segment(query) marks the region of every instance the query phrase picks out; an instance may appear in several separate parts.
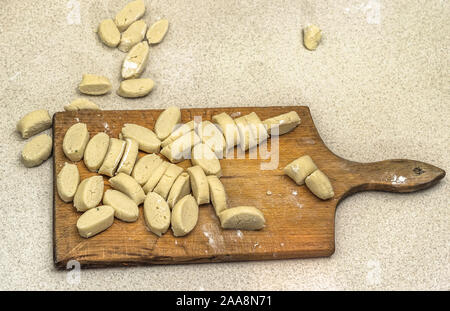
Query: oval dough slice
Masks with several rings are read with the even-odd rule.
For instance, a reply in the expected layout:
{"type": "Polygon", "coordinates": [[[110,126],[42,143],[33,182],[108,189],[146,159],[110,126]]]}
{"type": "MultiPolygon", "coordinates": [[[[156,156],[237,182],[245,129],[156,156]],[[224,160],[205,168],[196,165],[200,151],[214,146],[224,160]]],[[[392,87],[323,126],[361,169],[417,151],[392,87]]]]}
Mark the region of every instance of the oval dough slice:
{"type": "Polygon", "coordinates": [[[221,166],[219,161],[216,155],[207,145],[203,144],[199,144],[194,146],[192,150],[192,156],[191,161],[194,166],[197,165],[202,168],[206,175],[215,175],[219,177],[222,175],[221,166]]]}
{"type": "Polygon", "coordinates": [[[165,233],[168,229],[170,225],[171,219],[171,214],[170,209],[166,201],[158,194],[153,192],[149,192],[146,197],[144,204],[144,216],[146,225],[150,231],[159,236],[165,233]]]}
{"type": "Polygon", "coordinates": [[[72,201],[74,197],[80,182],[80,176],[79,171],[76,165],[65,162],[64,167],[62,168],[57,176],[57,191],[59,196],[63,201],[67,203],[72,201]]]}
{"type": "Polygon", "coordinates": [[[124,140],[126,141],[126,146],[121,160],[117,170],[117,173],[124,173],[128,175],[130,175],[137,159],[138,153],[138,143],[133,139],[128,138],[124,140]]]}
{"type": "Polygon", "coordinates": [[[163,161],[158,155],[154,154],[150,154],[142,157],[136,163],[131,175],[140,185],[144,185],[146,183],[157,167],[161,165],[163,161]]]}
{"type": "Polygon", "coordinates": [[[319,44],[321,40],[322,35],[321,33],[321,29],[315,25],[310,25],[306,26],[303,30],[303,39],[305,47],[309,50],[315,50],[319,44]]]}
{"type": "Polygon", "coordinates": [[[85,238],[89,238],[109,228],[113,224],[114,218],[114,210],[111,206],[103,205],[89,210],[83,213],[79,218],[76,225],[80,236],[85,238]]]}
{"type": "Polygon", "coordinates": [[[109,47],[114,48],[112,47],[117,47],[121,39],[121,35],[116,25],[112,19],[105,19],[100,22],[97,33],[100,39],[103,43],[109,47]]]}
{"type": "Polygon", "coordinates": [[[246,119],[254,138],[256,139],[256,144],[260,144],[267,140],[268,136],[268,134],[263,124],[258,116],[255,112],[251,112],[250,114],[246,115],[245,116],[246,119]]]}
{"type": "Polygon", "coordinates": [[[99,174],[107,175],[107,176],[111,177],[113,176],[125,149],[126,142],[122,140],[114,138],[110,138],[109,143],[108,150],[104,160],[98,171],[99,174]]]}
{"type": "Polygon", "coordinates": [[[184,236],[193,230],[196,225],[198,220],[199,208],[195,199],[191,195],[187,195],[176,203],[172,210],[171,223],[172,229],[174,236],[184,236]]]}
{"type": "Polygon", "coordinates": [[[93,136],[87,144],[84,154],[83,160],[85,164],[89,171],[93,172],[97,172],[103,162],[108,150],[110,137],[105,133],[101,132],[93,136]]]}
{"type": "Polygon", "coordinates": [[[226,229],[249,230],[259,230],[263,228],[265,224],[265,219],[263,213],[258,209],[252,206],[240,206],[223,210],[219,215],[220,220],[222,228],[226,229]]]}
{"type": "Polygon", "coordinates": [[[127,98],[134,98],[143,97],[149,94],[152,90],[154,86],[153,80],[146,78],[140,78],[138,79],[130,79],[122,81],[118,90],[117,89],[117,94],[122,97],[127,98]]]}
{"type": "Polygon", "coordinates": [[[174,164],[170,164],[166,171],[165,171],[163,175],[156,186],[153,190],[153,192],[155,192],[162,196],[165,200],[167,197],[173,184],[178,176],[183,172],[183,168],[180,167],[174,164]]]}
{"type": "Polygon", "coordinates": [[[305,183],[309,190],[318,197],[323,200],[331,199],[334,195],[334,191],[332,186],[327,176],[321,171],[317,169],[305,179],[305,183]]]}
{"type": "Polygon", "coordinates": [[[153,24],[149,29],[146,36],[149,43],[152,44],[156,44],[161,42],[165,36],[167,32],[169,25],[169,23],[167,19],[161,19],[153,24]]]}
{"type": "Polygon", "coordinates": [[[203,170],[200,166],[193,166],[186,169],[190,177],[191,188],[194,197],[198,205],[210,203],[209,185],[205,174],[203,170]]]}
{"type": "Polygon", "coordinates": [[[103,95],[107,93],[111,90],[112,86],[108,78],[99,75],[89,74],[83,74],[82,79],[78,87],[80,92],[85,94],[92,95],[103,95]]]}
{"type": "Polygon", "coordinates": [[[153,190],[160,180],[169,166],[170,166],[170,162],[163,161],[162,163],[157,166],[156,167],[152,172],[150,176],[147,181],[143,187],[143,189],[145,193],[152,192],[153,190]]]}
{"type": "Polygon", "coordinates": [[[67,111],[89,110],[100,110],[99,106],[92,102],[84,98],[79,98],[74,100],[68,105],[64,106],[64,109],[67,111]]]}
{"type": "Polygon", "coordinates": [[[133,139],[137,141],[139,145],[139,149],[145,152],[150,153],[159,153],[160,149],[161,142],[153,131],[145,127],[134,124],[125,124],[121,131],[121,134],[124,139],[129,138],[133,139]]]}
{"type": "Polygon", "coordinates": [[[126,222],[133,222],[137,220],[139,215],[139,209],[137,205],[133,200],[123,193],[119,191],[110,189],[105,192],[103,199],[103,204],[111,206],[114,210],[114,215],[116,218],[126,222]]]}
{"type": "Polygon", "coordinates": [[[102,199],[104,187],[103,176],[93,176],[83,180],[79,185],[75,194],[74,199],[74,207],[79,211],[85,211],[95,207],[99,204],[102,199]]]}
{"type": "Polygon", "coordinates": [[[218,177],[213,175],[209,175],[211,176],[207,176],[208,183],[209,185],[210,195],[211,201],[214,207],[217,216],[224,210],[227,208],[227,198],[225,189],[222,183],[218,177]]]}
{"type": "Polygon", "coordinates": [[[270,135],[282,135],[287,133],[291,131],[297,127],[301,123],[301,119],[296,111],[292,111],[287,113],[283,114],[264,120],[263,123],[266,129],[270,135]]]}
{"type": "Polygon", "coordinates": [[[38,136],[27,142],[22,151],[22,161],[25,166],[29,168],[37,166],[41,164],[50,157],[52,150],[52,138],[46,134],[43,134],[38,136]]]}
{"type": "Polygon", "coordinates": [[[195,129],[195,128],[197,124],[193,120],[183,124],[182,124],[177,128],[161,143],[161,147],[164,147],[170,144],[185,134],[190,132],[195,129]]]}
{"type": "Polygon", "coordinates": [[[87,144],[89,140],[89,133],[86,124],[82,123],[76,123],[67,130],[63,140],[63,150],[67,158],[74,162],[79,161],[83,158],[84,152],[87,144]]]}
{"type": "Polygon", "coordinates": [[[145,11],[145,4],[143,0],[137,0],[129,3],[119,12],[117,14],[114,21],[118,28],[121,33],[128,28],[132,23],[139,19],[144,15],[145,11]]]}
{"type": "Polygon", "coordinates": [[[181,121],[181,113],[180,108],[173,106],[166,109],[161,113],[156,121],[155,126],[155,132],[159,139],[163,140],[167,138],[181,121]]]}
{"type": "Polygon", "coordinates": [[[228,149],[232,148],[240,143],[240,138],[238,129],[235,122],[227,113],[224,112],[219,114],[212,117],[212,121],[217,124],[225,138],[227,149],[228,149]]]}
{"type": "Polygon", "coordinates": [[[182,198],[187,195],[191,193],[190,181],[189,174],[186,172],[182,172],[177,178],[172,186],[167,199],[167,202],[170,208],[173,208],[178,201],[182,198]]]}
{"type": "Polygon", "coordinates": [[[137,20],[128,27],[128,29],[123,32],[122,35],[118,49],[123,52],[127,52],[136,44],[140,42],[144,39],[147,30],[147,26],[144,20],[137,20]]]}
{"type": "Polygon", "coordinates": [[[220,130],[213,124],[209,121],[203,121],[198,125],[197,130],[199,136],[202,142],[211,148],[211,149],[216,155],[218,159],[222,159],[227,151],[227,147],[224,136],[220,130]]]}
{"type": "Polygon", "coordinates": [[[147,64],[149,55],[149,47],[147,41],[142,41],[131,48],[124,60],[122,67],[122,78],[124,79],[137,78],[141,75],[145,68],[147,64]]]}
{"type": "Polygon", "coordinates": [[[129,196],[138,206],[145,200],[145,194],[142,188],[135,179],[128,175],[123,173],[120,173],[115,176],[109,179],[110,184],[113,188],[122,192],[129,196]]]}
{"type": "Polygon", "coordinates": [[[165,147],[161,150],[161,154],[165,156],[169,161],[173,163],[177,163],[182,161],[186,159],[191,159],[191,151],[192,147],[200,143],[201,141],[199,137],[194,131],[190,131],[192,132],[187,133],[174,141],[169,145],[165,147]]]}
{"type": "Polygon", "coordinates": [[[27,114],[18,122],[16,127],[17,131],[21,133],[22,138],[28,138],[37,134],[51,127],[52,121],[49,114],[47,110],[37,110],[31,112],[27,114]]]}

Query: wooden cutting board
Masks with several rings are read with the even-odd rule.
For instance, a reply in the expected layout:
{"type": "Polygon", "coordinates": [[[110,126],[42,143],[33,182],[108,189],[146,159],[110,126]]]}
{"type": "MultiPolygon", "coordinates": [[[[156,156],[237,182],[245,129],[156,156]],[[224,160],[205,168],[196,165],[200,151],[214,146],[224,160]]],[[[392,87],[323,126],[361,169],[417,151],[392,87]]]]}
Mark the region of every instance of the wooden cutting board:
{"type": "MultiPolygon", "coordinates": [[[[266,227],[260,231],[222,230],[211,205],[200,205],[199,220],[194,230],[185,237],[174,237],[170,230],[159,238],[146,229],[141,207],[139,219],[134,223],[126,223],[116,219],[111,227],[103,233],[88,239],[80,237],[75,226],[80,215],[71,204],[64,203],[57,195],[56,177],[66,161],[70,162],[63,153],[62,143],[65,132],[73,124],[79,122],[86,123],[91,136],[104,131],[112,137],[118,137],[124,123],[135,123],[152,129],[161,110],[57,112],[54,116],[53,128],[54,154],[54,204],[53,215],[54,261],[56,267],[64,269],[70,260],[76,260],[84,267],[126,266],[131,265],[190,263],[317,257],[332,255],[335,248],[334,223],[336,207],[343,198],[358,191],[373,190],[396,192],[410,192],[430,187],[444,177],[444,171],[432,165],[412,160],[390,160],[372,163],[359,163],[346,160],[335,155],[325,146],[314,125],[309,109],[303,106],[285,107],[200,108],[182,109],[182,123],[192,120],[194,116],[200,116],[205,120],[210,120],[213,115],[226,112],[234,117],[255,111],[263,120],[292,110],[298,111],[302,122],[295,130],[276,139],[269,139],[257,155],[246,153],[245,158],[221,159],[223,175],[221,179],[227,192],[230,207],[242,205],[252,205],[262,210],[266,219],[266,227]],[[305,153],[310,155],[320,169],[328,175],[335,191],[335,197],[327,201],[318,200],[305,186],[298,186],[289,178],[283,174],[283,167],[305,153]]],[[[77,163],[82,179],[95,175],[87,170],[82,161],[77,163]]],[[[179,164],[185,168],[191,165],[187,160],[179,164]]],[[[109,188],[108,178],[105,177],[105,190],[109,188]]]]}

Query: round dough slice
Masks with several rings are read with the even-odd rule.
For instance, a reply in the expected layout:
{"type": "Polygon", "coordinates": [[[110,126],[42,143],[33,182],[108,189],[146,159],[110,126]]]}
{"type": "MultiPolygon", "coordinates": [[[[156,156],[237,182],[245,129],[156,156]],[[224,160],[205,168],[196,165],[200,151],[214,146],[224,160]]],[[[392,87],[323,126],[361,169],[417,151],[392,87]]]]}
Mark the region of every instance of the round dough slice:
{"type": "Polygon", "coordinates": [[[117,173],[124,173],[128,175],[130,175],[133,169],[138,156],[138,144],[135,140],[127,138],[126,140],[125,138],[126,144],[126,146],[121,160],[117,170],[117,173]]]}
{"type": "Polygon", "coordinates": [[[167,202],[170,208],[173,208],[178,201],[182,198],[187,195],[191,193],[190,181],[189,174],[186,172],[182,172],[177,178],[172,186],[167,199],[167,202]]]}
{"type": "Polygon", "coordinates": [[[102,199],[104,187],[104,182],[102,176],[93,176],[83,180],[79,185],[75,194],[74,199],[74,207],[79,211],[85,211],[95,207],[99,204],[102,199]]]}
{"type": "Polygon", "coordinates": [[[161,19],[153,24],[149,29],[146,36],[149,43],[152,44],[156,44],[161,42],[166,34],[169,26],[169,23],[167,19],[161,19]]]}
{"type": "Polygon", "coordinates": [[[84,152],[87,144],[89,140],[89,133],[86,124],[82,123],[76,123],[69,128],[66,133],[63,140],[63,150],[67,158],[74,162],[79,161],[83,158],[84,152]]]}
{"type": "Polygon", "coordinates": [[[110,177],[114,176],[114,173],[117,167],[125,149],[126,142],[122,140],[114,138],[110,138],[109,143],[108,150],[106,154],[105,158],[101,166],[98,171],[99,175],[100,174],[106,175],[110,177]]]}
{"type": "Polygon", "coordinates": [[[240,143],[240,138],[238,129],[235,122],[227,113],[224,112],[219,114],[212,117],[212,121],[218,125],[218,126],[221,130],[225,138],[227,149],[231,149],[232,148],[240,143]]]}
{"type": "Polygon", "coordinates": [[[180,167],[174,164],[170,164],[170,165],[164,173],[160,180],[156,186],[153,190],[153,192],[155,192],[162,196],[165,200],[167,197],[173,184],[178,176],[183,172],[183,168],[180,167]]]}
{"type": "Polygon", "coordinates": [[[245,117],[252,133],[254,138],[256,139],[256,144],[260,144],[267,140],[268,136],[267,130],[266,129],[258,116],[255,112],[251,112],[251,113],[246,115],[245,117]]]}
{"type": "Polygon", "coordinates": [[[155,187],[158,183],[170,165],[170,163],[166,161],[164,161],[154,169],[149,178],[143,187],[143,189],[145,193],[152,192],[155,187]]]}
{"type": "Polygon", "coordinates": [[[99,106],[92,102],[87,99],[83,98],[79,98],[74,100],[68,105],[64,106],[64,108],[66,111],[70,111],[89,110],[100,110],[99,106]]]}
{"type": "Polygon", "coordinates": [[[184,236],[193,230],[196,225],[198,220],[199,208],[195,199],[191,195],[187,195],[180,200],[179,200],[172,210],[171,225],[174,236],[184,236]]]}
{"type": "Polygon", "coordinates": [[[123,173],[119,173],[118,175],[109,179],[110,184],[113,188],[122,192],[129,196],[138,206],[145,200],[145,194],[142,188],[136,181],[133,177],[123,173]]]}
{"type": "Polygon", "coordinates": [[[207,176],[208,183],[209,185],[210,195],[211,201],[214,207],[217,217],[223,210],[227,209],[227,198],[225,189],[222,183],[218,177],[214,175],[209,175],[211,176],[207,176]]]}
{"type": "Polygon", "coordinates": [[[158,194],[153,192],[149,192],[146,197],[144,204],[144,216],[146,225],[150,231],[159,236],[165,233],[168,229],[170,225],[171,219],[171,214],[170,209],[166,201],[158,194]]]}
{"type": "Polygon", "coordinates": [[[65,162],[64,167],[62,168],[57,176],[57,191],[59,196],[63,201],[67,203],[72,201],[74,197],[80,182],[80,176],[79,171],[76,165],[65,162]]]}
{"type": "Polygon", "coordinates": [[[117,47],[121,39],[121,35],[116,25],[112,19],[105,19],[100,22],[97,32],[100,39],[103,43],[109,47],[114,48],[112,47],[117,47]]]}
{"type": "Polygon", "coordinates": [[[120,85],[119,89],[117,90],[117,94],[122,97],[127,98],[134,98],[143,97],[149,94],[152,90],[154,86],[154,81],[148,78],[140,78],[134,79],[123,80],[120,85]]]}
{"type": "Polygon", "coordinates": [[[147,65],[149,53],[149,46],[147,41],[142,41],[132,47],[123,61],[121,74],[123,79],[138,78],[142,73],[147,65]]]}
{"type": "Polygon", "coordinates": [[[265,224],[265,219],[263,213],[258,209],[252,206],[240,206],[223,210],[219,215],[220,220],[222,228],[227,229],[250,230],[259,230],[263,228],[265,224]]]}
{"type": "Polygon", "coordinates": [[[222,175],[221,166],[219,161],[216,155],[210,148],[210,147],[204,144],[199,144],[194,146],[192,150],[192,154],[191,161],[194,166],[197,165],[201,167],[204,171],[206,175],[215,175],[219,177],[222,175]]]}
{"type": "Polygon", "coordinates": [[[123,193],[119,191],[110,189],[105,192],[103,199],[103,204],[111,206],[114,210],[114,215],[116,218],[126,222],[133,222],[137,220],[139,215],[139,208],[133,200],[123,193]]]}
{"type": "Polygon", "coordinates": [[[28,138],[37,134],[51,127],[52,121],[49,114],[47,110],[37,110],[27,114],[18,122],[16,127],[17,131],[21,133],[22,138],[28,138]]]}
{"type": "Polygon", "coordinates": [[[192,120],[184,124],[180,124],[180,126],[176,129],[161,143],[161,147],[164,147],[170,144],[185,134],[190,132],[195,129],[195,128],[198,123],[197,123],[192,120]]]}
{"type": "Polygon", "coordinates": [[[148,181],[150,177],[156,169],[158,167],[162,164],[163,160],[156,154],[151,154],[142,157],[137,161],[135,165],[131,175],[140,185],[144,185],[148,181]]]}
{"type": "Polygon", "coordinates": [[[123,52],[127,52],[136,44],[140,42],[144,39],[147,30],[147,26],[144,20],[137,20],[130,25],[127,30],[125,30],[122,34],[118,48],[119,50],[123,52]]]}
{"type": "Polygon", "coordinates": [[[111,206],[103,205],[89,210],[83,213],[79,218],[76,225],[80,236],[85,238],[89,238],[109,228],[113,224],[114,218],[114,210],[111,206]]]}
{"type": "Polygon", "coordinates": [[[193,193],[194,198],[195,198],[198,205],[210,203],[210,198],[208,181],[205,174],[203,170],[200,166],[193,166],[186,169],[190,177],[191,188],[193,193]]]}
{"type": "Polygon", "coordinates": [[[211,148],[211,149],[216,155],[218,159],[222,159],[227,151],[227,146],[223,135],[220,129],[215,126],[214,124],[209,121],[203,121],[199,126],[198,124],[197,131],[199,136],[202,142],[211,148]]]}
{"type": "Polygon", "coordinates": [[[199,137],[194,131],[185,134],[177,139],[169,145],[164,147],[161,151],[161,154],[165,156],[169,161],[173,163],[177,163],[187,159],[191,158],[191,151],[192,147],[200,143],[201,141],[199,137]]]}
{"type": "Polygon", "coordinates": [[[121,33],[128,28],[132,23],[139,19],[144,15],[145,11],[145,4],[143,0],[136,0],[131,2],[130,2],[119,12],[117,14],[114,21],[118,28],[121,33]]]}
{"type": "Polygon", "coordinates": [[[283,114],[264,120],[263,123],[266,129],[270,135],[282,135],[287,133],[291,131],[297,127],[301,123],[301,119],[296,111],[290,111],[290,112],[283,114]]]}
{"type": "Polygon", "coordinates": [[[166,139],[174,130],[177,124],[181,123],[181,113],[180,108],[173,106],[164,110],[159,116],[155,124],[155,132],[159,139],[162,140],[166,139]]]}
{"type": "Polygon", "coordinates": [[[139,145],[139,149],[145,152],[150,153],[159,153],[160,149],[161,142],[153,131],[145,127],[134,124],[125,124],[121,131],[122,138],[124,139],[129,138],[133,139],[137,141],[139,145]]]}
{"type": "Polygon", "coordinates": [[[92,137],[87,144],[84,154],[83,160],[85,164],[89,171],[93,172],[97,172],[104,160],[108,150],[110,137],[106,133],[100,132],[92,137]]]}
{"type": "Polygon", "coordinates": [[[25,166],[29,168],[37,166],[41,164],[50,157],[52,150],[52,138],[46,134],[43,134],[38,136],[27,142],[22,151],[22,161],[25,166]]]}

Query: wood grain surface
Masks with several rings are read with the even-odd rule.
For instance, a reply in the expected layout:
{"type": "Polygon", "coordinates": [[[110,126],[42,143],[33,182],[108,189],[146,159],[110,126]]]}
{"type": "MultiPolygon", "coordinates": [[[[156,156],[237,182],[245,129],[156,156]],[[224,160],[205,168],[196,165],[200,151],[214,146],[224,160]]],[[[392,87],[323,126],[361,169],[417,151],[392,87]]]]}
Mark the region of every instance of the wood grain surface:
{"type": "MultiPolygon", "coordinates": [[[[162,110],[96,111],[59,112],[54,115],[53,129],[54,145],[54,206],[53,213],[54,265],[59,268],[66,268],[67,261],[76,260],[84,267],[126,266],[130,265],[214,262],[319,257],[332,255],[335,247],[334,224],[336,206],[345,197],[358,191],[373,190],[396,192],[410,192],[430,187],[444,177],[445,172],[437,167],[422,162],[409,160],[389,160],[366,164],[349,161],[335,155],[325,146],[314,125],[309,109],[303,106],[283,107],[251,107],[182,109],[182,123],[199,116],[208,121],[215,114],[226,112],[235,117],[255,111],[262,120],[293,110],[297,111],[302,121],[295,130],[278,138],[271,138],[255,152],[247,152],[244,158],[235,152],[234,157],[221,160],[223,175],[221,179],[227,192],[229,207],[244,205],[254,205],[264,213],[266,220],[265,229],[258,231],[222,230],[211,205],[201,205],[197,227],[186,237],[174,237],[170,230],[160,238],[146,230],[141,206],[139,219],[133,223],[126,223],[116,219],[109,229],[89,239],[80,238],[76,228],[76,221],[81,214],[77,212],[71,203],[64,203],[59,197],[56,190],[56,177],[66,161],[70,162],[63,153],[62,143],[66,130],[76,122],[86,123],[91,137],[100,131],[117,138],[124,123],[134,123],[153,129],[156,119],[162,110]],[[298,186],[289,178],[283,174],[283,167],[305,153],[310,155],[321,170],[328,175],[335,191],[335,197],[326,201],[319,200],[304,186],[298,186]]],[[[87,170],[82,161],[77,163],[82,179],[95,175],[87,170]]],[[[186,168],[190,166],[190,160],[178,164],[186,168]]],[[[105,191],[109,188],[108,177],[105,176],[105,191]]]]}

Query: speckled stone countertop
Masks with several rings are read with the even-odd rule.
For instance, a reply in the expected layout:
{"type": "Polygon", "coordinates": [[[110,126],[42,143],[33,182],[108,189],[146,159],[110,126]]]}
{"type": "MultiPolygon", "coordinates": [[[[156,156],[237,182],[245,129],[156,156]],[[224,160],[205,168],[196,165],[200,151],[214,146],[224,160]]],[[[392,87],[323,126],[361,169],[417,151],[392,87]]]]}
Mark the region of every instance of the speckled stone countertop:
{"type": "MultiPolygon", "coordinates": [[[[450,110],[449,58],[450,8],[449,2],[436,0],[418,2],[373,0],[337,1],[147,1],[148,9],[144,19],[150,23],[164,17],[171,21],[169,33],[161,45],[151,47],[149,64],[143,76],[153,78],[157,86],[147,98],[133,100],[122,99],[114,93],[91,99],[105,109],[130,109],[163,108],[173,104],[183,107],[308,105],[323,140],[337,154],[348,159],[365,162],[394,158],[409,158],[431,163],[449,172],[450,110]],[[301,27],[314,22],[323,29],[323,42],[314,53],[302,47],[301,27]]],[[[44,107],[53,113],[78,96],[76,89],[83,73],[96,73],[108,76],[117,90],[123,52],[103,46],[94,32],[101,19],[113,17],[126,1],[63,0],[41,5],[29,0],[17,1],[5,0],[0,11],[1,55],[0,88],[1,181],[0,208],[0,289],[207,290],[227,290],[416,289],[450,290],[450,189],[448,176],[432,189],[404,195],[372,192],[359,193],[344,200],[336,211],[336,252],[332,257],[317,259],[143,267],[83,270],[78,275],[54,269],[52,258],[52,162],[48,161],[36,168],[28,169],[20,163],[20,153],[25,143],[15,131],[16,122],[27,112],[44,107]]]]}

